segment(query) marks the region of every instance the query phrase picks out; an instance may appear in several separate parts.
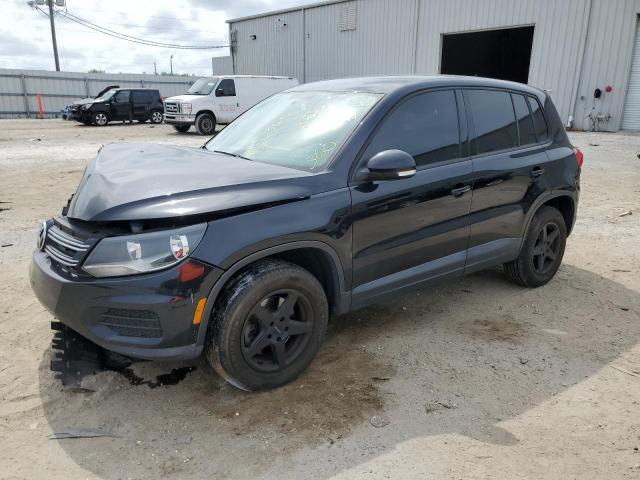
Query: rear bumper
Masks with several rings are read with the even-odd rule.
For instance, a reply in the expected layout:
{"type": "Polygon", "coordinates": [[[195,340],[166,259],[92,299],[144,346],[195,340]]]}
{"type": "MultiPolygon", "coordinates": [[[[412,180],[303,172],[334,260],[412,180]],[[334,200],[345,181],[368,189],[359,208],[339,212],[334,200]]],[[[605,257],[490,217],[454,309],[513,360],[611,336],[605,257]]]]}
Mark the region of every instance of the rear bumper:
{"type": "Polygon", "coordinates": [[[37,250],[33,255],[30,271],[30,284],[40,302],[60,321],[81,335],[105,349],[132,357],[153,360],[186,360],[198,357],[203,349],[203,341],[198,342],[200,325],[193,325],[193,318],[197,302],[208,295],[217,279],[221,276],[222,270],[194,260],[189,260],[167,270],[143,275],[108,279],[78,278],[66,273],[43,252],[37,250]],[[199,273],[198,277],[194,279],[194,271],[199,273]],[[188,272],[184,267],[189,264],[188,272]]]}
{"type": "Polygon", "coordinates": [[[175,125],[193,125],[195,122],[195,115],[189,114],[164,113],[164,119],[165,123],[175,125]]]}

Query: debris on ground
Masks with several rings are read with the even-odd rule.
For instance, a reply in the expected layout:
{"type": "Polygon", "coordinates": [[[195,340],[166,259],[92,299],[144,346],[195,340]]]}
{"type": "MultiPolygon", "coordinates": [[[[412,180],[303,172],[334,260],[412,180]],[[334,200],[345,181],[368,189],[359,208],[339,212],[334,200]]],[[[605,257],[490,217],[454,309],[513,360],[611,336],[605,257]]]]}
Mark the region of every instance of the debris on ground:
{"type": "Polygon", "coordinates": [[[619,213],[619,217],[623,217],[632,215],[632,211],[628,211],[624,212],[620,214],[619,213]]]}
{"type": "Polygon", "coordinates": [[[381,428],[386,426],[390,423],[389,419],[383,416],[382,416],[375,415],[370,418],[370,423],[373,427],[377,428],[381,428]]]}
{"type": "Polygon", "coordinates": [[[119,435],[114,434],[114,433],[97,429],[70,428],[59,432],[55,432],[49,436],[49,439],[64,439],[87,438],[91,438],[108,437],[119,438],[119,435]]]}
{"type": "Polygon", "coordinates": [[[453,409],[457,408],[457,404],[451,402],[445,401],[438,401],[434,402],[429,402],[425,405],[425,409],[426,413],[431,413],[435,411],[442,410],[446,410],[453,409]]]}

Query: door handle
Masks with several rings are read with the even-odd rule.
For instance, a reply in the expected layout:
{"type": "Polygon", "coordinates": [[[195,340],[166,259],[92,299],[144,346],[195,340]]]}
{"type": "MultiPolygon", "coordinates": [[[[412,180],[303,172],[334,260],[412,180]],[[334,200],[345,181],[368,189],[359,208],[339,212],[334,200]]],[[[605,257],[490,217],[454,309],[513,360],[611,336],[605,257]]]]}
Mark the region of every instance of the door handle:
{"type": "Polygon", "coordinates": [[[459,197],[463,195],[471,190],[471,186],[469,185],[464,185],[451,189],[451,194],[455,197],[459,197]]]}
{"type": "Polygon", "coordinates": [[[543,168],[539,166],[535,166],[531,171],[531,176],[534,178],[540,177],[544,172],[544,168],[543,168]]]}

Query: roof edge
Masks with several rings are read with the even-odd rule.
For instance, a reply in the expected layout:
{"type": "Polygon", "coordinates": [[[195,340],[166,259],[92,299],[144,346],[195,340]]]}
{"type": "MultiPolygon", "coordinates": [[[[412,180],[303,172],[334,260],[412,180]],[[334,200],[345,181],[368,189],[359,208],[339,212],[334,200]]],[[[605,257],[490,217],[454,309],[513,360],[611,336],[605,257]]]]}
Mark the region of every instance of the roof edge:
{"type": "Polygon", "coordinates": [[[252,15],[225,20],[227,24],[236,23],[249,20],[281,14],[305,10],[324,6],[334,4],[342,3],[354,0],[325,0],[294,7],[269,11],[252,15]]]}

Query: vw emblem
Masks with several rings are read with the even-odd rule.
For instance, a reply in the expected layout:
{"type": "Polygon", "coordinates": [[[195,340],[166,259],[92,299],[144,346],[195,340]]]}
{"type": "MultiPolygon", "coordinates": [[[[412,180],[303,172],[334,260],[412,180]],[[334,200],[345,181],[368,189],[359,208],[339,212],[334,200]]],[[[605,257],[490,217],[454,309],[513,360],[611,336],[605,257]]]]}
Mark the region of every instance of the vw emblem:
{"type": "Polygon", "coordinates": [[[38,233],[37,242],[37,246],[38,250],[43,250],[45,244],[47,233],[48,226],[46,221],[42,221],[38,233]]]}

